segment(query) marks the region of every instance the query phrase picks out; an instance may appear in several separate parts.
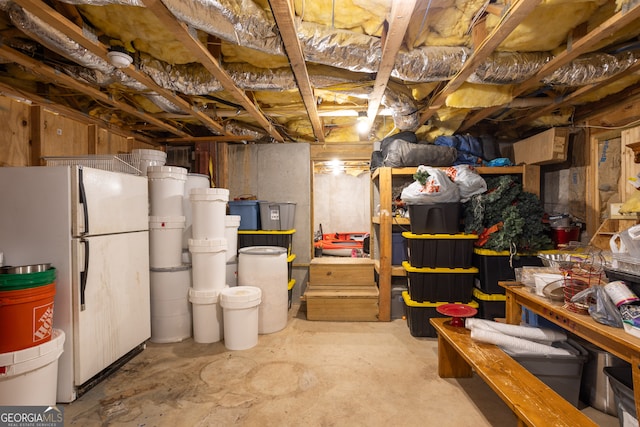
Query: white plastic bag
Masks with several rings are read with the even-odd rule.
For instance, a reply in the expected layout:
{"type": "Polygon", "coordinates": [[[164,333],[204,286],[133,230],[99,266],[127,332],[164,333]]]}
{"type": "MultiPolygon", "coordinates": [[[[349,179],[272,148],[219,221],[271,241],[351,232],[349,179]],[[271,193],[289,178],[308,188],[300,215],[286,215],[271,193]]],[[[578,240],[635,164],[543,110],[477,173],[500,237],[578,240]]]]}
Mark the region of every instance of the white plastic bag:
{"type": "Polygon", "coordinates": [[[459,187],[461,202],[466,202],[474,195],[485,193],[487,190],[487,185],[485,180],[477,172],[471,165],[456,165],[446,169],[446,173],[450,178],[459,187]]]}
{"type": "Polygon", "coordinates": [[[424,185],[416,180],[408,186],[403,189],[401,193],[401,199],[408,204],[425,204],[448,203],[456,203],[460,201],[460,193],[457,185],[449,178],[445,172],[439,169],[428,166],[420,165],[417,169],[417,174],[426,172],[429,174],[424,185]]]}

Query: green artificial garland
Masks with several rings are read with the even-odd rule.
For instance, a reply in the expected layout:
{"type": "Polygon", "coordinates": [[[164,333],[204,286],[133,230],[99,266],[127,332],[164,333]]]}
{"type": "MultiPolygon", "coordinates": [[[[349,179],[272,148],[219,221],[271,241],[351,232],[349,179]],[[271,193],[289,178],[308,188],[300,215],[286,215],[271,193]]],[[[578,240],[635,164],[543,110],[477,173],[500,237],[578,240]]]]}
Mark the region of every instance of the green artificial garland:
{"type": "Polygon", "coordinates": [[[510,175],[485,178],[488,190],[484,193],[474,196],[467,202],[463,204],[465,225],[465,233],[482,234],[493,228],[498,230],[491,233],[482,247],[486,249],[497,251],[510,251],[515,245],[515,250],[519,253],[532,253],[542,250],[553,248],[553,244],[546,232],[546,227],[542,220],[544,212],[539,199],[534,194],[523,191],[521,184],[510,175]]]}

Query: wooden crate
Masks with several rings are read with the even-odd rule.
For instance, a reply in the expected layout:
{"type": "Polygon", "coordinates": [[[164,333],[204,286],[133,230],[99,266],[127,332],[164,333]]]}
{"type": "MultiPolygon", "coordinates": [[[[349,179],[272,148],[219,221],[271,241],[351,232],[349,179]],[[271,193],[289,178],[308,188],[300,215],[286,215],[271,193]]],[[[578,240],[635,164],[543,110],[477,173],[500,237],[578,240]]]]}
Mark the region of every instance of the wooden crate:
{"type": "Polygon", "coordinates": [[[354,286],[318,285],[309,285],[304,295],[306,302],[307,316],[307,320],[333,321],[378,321],[378,299],[379,293],[376,284],[370,282],[368,286],[358,285],[354,286]]]}
{"type": "Polygon", "coordinates": [[[368,258],[351,258],[347,257],[343,258],[335,257],[318,257],[311,260],[309,271],[309,283],[321,285],[339,285],[368,286],[375,281],[374,274],[374,261],[368,258]]]}

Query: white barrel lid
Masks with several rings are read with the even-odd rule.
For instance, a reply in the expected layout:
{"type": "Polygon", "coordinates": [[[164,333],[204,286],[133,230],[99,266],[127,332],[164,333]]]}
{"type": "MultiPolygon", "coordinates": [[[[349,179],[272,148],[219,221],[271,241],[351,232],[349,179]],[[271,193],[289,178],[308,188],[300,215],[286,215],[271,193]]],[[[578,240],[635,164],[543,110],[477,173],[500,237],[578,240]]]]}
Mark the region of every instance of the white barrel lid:
{"type": "Polygon", "coordinates": [[[193,288],[189,288],[189,302],[196,304],[213,304],[218,303],[219,297],[222,290],[221,289],[207,290],[197,290],[193,288]]]}
{"type": "Polygon", "coordinates": [[[220,200],[225,202],[228,201],[229,195],[229,190],[221,188],[211,188],[197,187],[190,190],[190,200],[195,201],[220,200]]]}
{"type": "Polygon", "coordinates": [[[280,255],[286,253],[287,249],[282,247],[276,246],[250,246],[239,249],[240,254],[254,255],[267,256],[280,255]]]}
{"type": "Polygon", "coordinates": [[[149,179],[164,178],[171,178],[186,181],[187,177],[187,169],[182,167],[172,166],[157,165],[147,166],[147,174],[149,179]]]}
{"type": "Polygon", "coordinates": [[[225,218],[225,226],[231,228],[235,227],[239,227],[241,220],[241,215],[226,215],[225,218]]]}
{"type": "Polygon", "coordinates": [[[226,251],[227,247],[227,238],[217,238],[213,239],[188,239],[189,250],[192,252],[215,252],[226,251]]]}
{"type": "Polygon", "coordinates": [[[245,303],[254,302],[260,300],[262,292],[260,288],[251,286],[236,286],[223,289],[220,293],[220,299],[223,306],[225,302],[238,303],[245,303]]]}
{"type": "Polygon", "coordinates": [[[186,216],[149,216],[149,224],[150,228],[168,228],[166,229],[184,228],[186,223],[186,216]]]}

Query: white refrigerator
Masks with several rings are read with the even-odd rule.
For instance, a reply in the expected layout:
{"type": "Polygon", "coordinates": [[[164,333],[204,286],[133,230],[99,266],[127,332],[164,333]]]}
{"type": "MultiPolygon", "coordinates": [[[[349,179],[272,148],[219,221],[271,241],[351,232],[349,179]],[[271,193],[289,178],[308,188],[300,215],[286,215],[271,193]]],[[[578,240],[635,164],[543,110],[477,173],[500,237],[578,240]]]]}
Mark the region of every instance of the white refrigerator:
{"type": "Polygon", "coordinates": [[[4,265],[23,265],[50,262],[57,270],[54,310],[54,327],[65,332],[64,351],[59,359],[57,401],[63,403],[74,401],[81,392],[94,383],[126,356],[142,348],[150,333],[149,241],[148,236],[148,185],[145,177],[78,166],[57,166],[53,167],[0,167],[0,250],[4,255],[4,265]]]}

